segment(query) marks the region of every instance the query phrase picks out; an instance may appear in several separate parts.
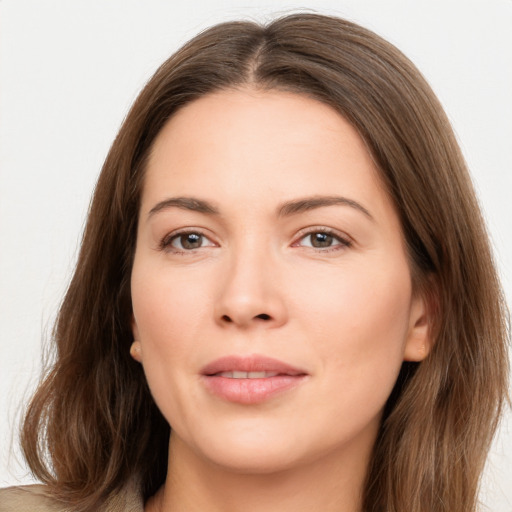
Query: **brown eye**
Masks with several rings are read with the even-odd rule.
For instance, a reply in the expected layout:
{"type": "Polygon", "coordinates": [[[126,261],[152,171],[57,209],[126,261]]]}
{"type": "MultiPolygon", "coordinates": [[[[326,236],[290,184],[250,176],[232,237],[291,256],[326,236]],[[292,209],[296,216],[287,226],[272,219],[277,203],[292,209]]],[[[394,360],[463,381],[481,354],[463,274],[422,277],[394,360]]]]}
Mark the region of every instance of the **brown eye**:
{"type": "Polygon", "coordinates": [[[302,237],[297,244],[304,247],[309,247],[315,249],[341,249],[344,247],[348,247],[352,244],[349,240],[345,239],[334,233],[327,231],[312,231],[302,237]]]}
{"type": "Polygon", "coordinates": [[[202,235],[195,233],[190,233],[186,234],[180,236],[179,238],[181,245],[184,249],[194,249],[202,246],[202,235]]]}
{"type": "Polygon", "coordinates": [[[325,233],[320,232],[318,233],[313,233],[309,235],[312,247],[319,248],[329,247],[333,244],[334,238],[331,234],[325,233]]]}
{"type": "Polygon", "coordinates": [[[198,249],[202,247],[214,245],[210,240],[200,233],[194,232],[189,232],[187,233],[181,233],[173,236],[168,244],[165,244],[172,248],[184,251],[198,249]]]}

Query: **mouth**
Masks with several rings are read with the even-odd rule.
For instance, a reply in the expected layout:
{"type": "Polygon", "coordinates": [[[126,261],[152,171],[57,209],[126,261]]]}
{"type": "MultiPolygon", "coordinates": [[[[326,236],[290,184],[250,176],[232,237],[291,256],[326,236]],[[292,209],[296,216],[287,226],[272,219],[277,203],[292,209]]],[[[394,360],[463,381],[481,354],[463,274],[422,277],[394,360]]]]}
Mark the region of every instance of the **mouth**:
{"type": "Polygon", "coordinates": [[[278,372],[255,371],[251,372],[239,371],[225,371],[227,372],[222,372],[212,375],[217,376],[234,379],[260,379],[274,377],[280,375],[278,372]]]}
{"type": "Polygon", "coordinates": [[[291,391],[304,381],[308,375],[306,371],[292,366],[276,359],[266,357],[266,356],[253,355],[244,357],[240,356],[230,356],[218,359],[204,367],[201,372],[202,381],[209,392],[217,397],[230,402],[249,405],[261,403],[285,392],[291,391]]]}

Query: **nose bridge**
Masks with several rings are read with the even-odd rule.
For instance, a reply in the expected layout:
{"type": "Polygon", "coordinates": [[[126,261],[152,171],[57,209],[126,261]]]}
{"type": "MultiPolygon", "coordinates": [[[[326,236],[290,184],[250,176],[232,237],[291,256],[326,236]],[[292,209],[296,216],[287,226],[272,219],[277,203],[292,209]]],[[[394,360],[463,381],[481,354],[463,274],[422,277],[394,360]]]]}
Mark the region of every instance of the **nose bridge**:
{"type": "Polygon", "coordinates": [[[272,326],[280,325],[285,321],[286,313],[282,290],[278,287],[277,262],[272,250],[268,237],[245,232],[230,249],[226,259],[223,279],[221,280],[216,315],[217,320],[224,324],[235,324],[241,327],[264,323],[272,326]]]}

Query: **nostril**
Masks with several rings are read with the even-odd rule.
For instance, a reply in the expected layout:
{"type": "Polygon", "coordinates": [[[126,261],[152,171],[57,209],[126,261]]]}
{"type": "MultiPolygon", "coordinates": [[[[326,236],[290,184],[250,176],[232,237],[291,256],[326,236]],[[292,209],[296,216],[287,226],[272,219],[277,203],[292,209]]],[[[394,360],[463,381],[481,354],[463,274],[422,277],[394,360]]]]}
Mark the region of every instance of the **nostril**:
{"type": "MultiPolygon", "coordinates": [[[[235,316],[234,318],[233,318],[228,315],[224,314],[223,316],[222,314],[221,321],[224,323],[245,323],[245,322],[241,317],[240,319],[235,316]]],[[[268,321],[272,319],[271,315],[263,313],[252,317],[253,322],[255,320],[259,320],[268,321]]],[[[250,317],[248,317],[247,320],[250,320],[250,317]]]]}

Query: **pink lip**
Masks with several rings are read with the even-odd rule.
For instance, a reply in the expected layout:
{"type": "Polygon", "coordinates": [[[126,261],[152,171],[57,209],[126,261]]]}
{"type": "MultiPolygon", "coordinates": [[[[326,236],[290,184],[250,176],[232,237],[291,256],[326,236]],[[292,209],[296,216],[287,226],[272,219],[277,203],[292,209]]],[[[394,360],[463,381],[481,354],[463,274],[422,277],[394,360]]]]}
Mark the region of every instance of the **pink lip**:
{"type": "Polygon", "coordinates": [[[244,357],[238,356],[229,356],[218,359],[205,366],[201,371],[202,379],[208,391],[221,398],[231,402],[243,404],[255,404],[260,403],[274,396],[297,386],[304,380],[307,374],[304,370],[294,367],[276,359],[263,356],[253,355],[244,357]],[[219,373],[232,371],[251,372],[270,372],[279,373],[275,376],[262,378],[245,378],[237,379],[220,376],[219,373]]]}

